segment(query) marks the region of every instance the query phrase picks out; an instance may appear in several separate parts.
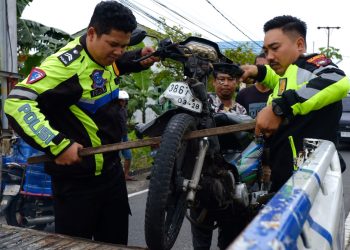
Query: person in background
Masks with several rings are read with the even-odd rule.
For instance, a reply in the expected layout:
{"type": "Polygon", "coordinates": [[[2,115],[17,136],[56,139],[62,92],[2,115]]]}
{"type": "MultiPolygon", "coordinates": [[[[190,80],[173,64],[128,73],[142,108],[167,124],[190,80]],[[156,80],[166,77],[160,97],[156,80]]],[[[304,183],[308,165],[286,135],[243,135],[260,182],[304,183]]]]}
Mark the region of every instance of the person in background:
{"type": "MultiPolygon", "coordinates": [[[[236,100],[239,103],[247,110],[248,115],[255,119],[259,111],[266,106],[267,101],[269,97],[272,92],[272,90],[271,90],[261,83],[257,81],[255,81],[254,85],[248,87],[241,90],[237,93],[236,100]]],[[[268,63],[264,53],[262,53],[257,56],[256,56],[254,64],[257,65],[264,65],[268,63]]]]}
{"type": "Polygon", "coordinates": [[[215,93],[208,93],[209,101],[212,109],[216,112],[228,112],[240,114],[247,114],[246,110],[241,104],[237,103],[234,99],[235,95],[235,91],[237,87],[238,81],[236,75],[235,77],[236,72],[231,69],[230,64],[222,64],[219,66],[214,67],[213,76],[214,74],[213,86],[215,90],[215,93]]]}
{"type": "MultiPolygon", "coordinates": [[[[129,95],[126,91],[122,90],[119,91],[118,103],[120,108],[120,112],[122,133],[122,142],[127,142],[128,140],[128,134],[127,119],[128,115],[127,110],[127,104],[129,99],[129,95]]],[[[125,180],[128,181],[134,181],[138,180],[134,177],[129,175],[130,171],[132,156],[132,154],[131,149],[125,149],[120,151],[123,156],[124,160],[124,170],[125,180]]]]}
{"type": "MultiPolygon", "coordinates": [[[[238,210],[234,208],[231,205],[226,208],[219,211],[210,211],[205,208],[200,207],[191,209],[190,213],[193,220],[197,220],[204,212],[206,214],[202,222],[198,225],[191,223],[192,243],[195,250],[210,250],[211,245],[213,230],[215,222],[218,224],[218,245],[220,249],[226,249],[229,245],[241,231],[248,222],[248,219],[245,214],[237,213],[238,210]]],[[[223,63],[221,64],[215,64],[213,74],[214,75],[213,86],[215,90],[215,93],[209,93],[208,95],[211,108],[216,112],[228,112],[239,115],[245,115],[246,111],[244,107],[238,103],[234,101],[235,92],[238,82],[237,70],[230,64],[223,63]]]]}
{"type": "Polygon", "coordinates": [[[306,23],[296,17],[288,15],[281,15],[274,18],[265,23],[264,28],[265,35],[263,49],[269,65],[244,65],[240,67],[245,71],[241,78],[242,81],[249,77],[254,78],[265,85],[273,91],[271,100],[266,107],[261,110],[256,118],[255,134],[269,139],[268,143],[270,147],[271,187],[272,192],[278,191],[294,172],[294,161],[290,139],[293,138],[296,152],[303,151],[303,138],[312,138],[328,140],[336,143],[337,129],[342,112],[342,100],[350,90],[350,81],[343,71],[327,57],[321,54],[306,54],[306,38],[307,30],[306,23]]]}
{"type": "Polygon", "coordinates": [[[55,233],[91,239],[98,241],[126,245],[128,241],[128,223],[130,211],[125,180],[119,156],[116,152],[101,153],[80,158],[79,149],[87,147],[96,147],[120,142],[122,138],[121,120],[117,104],[120,75],[130,72],[139,72],[151,66],[159,58],[151,57],[138,63],[133,60],[151,54],[155,49],[148,47],[137,50],[125,52],[130,40],[132,31],[137,27],[136,19],[130,9],[115,1],[102,1],[96,5],[87,29],[87,33],[70,42],[56,53],[46,58],[40,66],[33,68],[28,77],[14,87],[7,98],[4,109],[12,128],[29,144],[52,157],[52,162],[45,163],[45,171],[51,175],[55,217],[55,233]]]}

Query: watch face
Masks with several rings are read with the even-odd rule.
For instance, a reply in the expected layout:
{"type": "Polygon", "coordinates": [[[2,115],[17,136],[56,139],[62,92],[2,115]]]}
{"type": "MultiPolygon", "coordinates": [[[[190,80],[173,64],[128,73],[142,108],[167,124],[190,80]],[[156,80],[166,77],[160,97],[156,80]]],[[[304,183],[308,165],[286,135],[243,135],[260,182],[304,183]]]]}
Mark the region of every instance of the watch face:
{"type": "Polygon", "coordinates": [[[273,106],[273,111],[276,115],[280,116],[283,115],[283,112],[281,108],[278,104],[274,103],[272,104],[273,106]]]}

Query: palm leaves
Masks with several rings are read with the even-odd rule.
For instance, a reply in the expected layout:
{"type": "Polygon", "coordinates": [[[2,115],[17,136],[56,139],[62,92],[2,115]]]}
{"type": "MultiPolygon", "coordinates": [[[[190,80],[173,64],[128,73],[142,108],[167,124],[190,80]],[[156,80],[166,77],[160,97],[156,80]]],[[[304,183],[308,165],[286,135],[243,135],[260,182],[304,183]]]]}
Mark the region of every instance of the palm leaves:
{"type": "Polygon", "coordinates": [[[31,68],[39,64],[45,58],[49,55],[55,52],[69,41],[73,39],[69,34],[61,30],[46,26],[37,22],[23,19],[20,18],[24,9],[33,0],[17,0],[17,35],[18,39],[17,46],[17,51],[19,58],[19,70],[21,74],[25,75],[29,74],[31,68]]]}
{"type": "Polygon", "coordinates": [[[157,113],[157,105],[154,104],[154,100],[158,98],[159,94],[156,88],[153,84],[152,76],[153,72],[149,69],[139,73],[135,73],[124,77],[121,86],[121,88],[125,90],[129,93],[130,97],[128,105],[128,111],[130,119],[136,110],[140,110],[142,115],[142,122],[145,123],[146,121],[146,110],[149,108],[157,113]]]}

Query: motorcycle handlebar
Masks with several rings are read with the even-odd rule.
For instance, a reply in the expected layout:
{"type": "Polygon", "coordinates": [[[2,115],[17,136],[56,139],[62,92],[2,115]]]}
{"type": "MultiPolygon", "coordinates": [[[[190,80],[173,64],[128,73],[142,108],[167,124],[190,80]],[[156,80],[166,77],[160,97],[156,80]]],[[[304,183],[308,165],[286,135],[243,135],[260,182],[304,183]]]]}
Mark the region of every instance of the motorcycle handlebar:
{"type": "Polygon", "coordinates": [[[173,59],[177,61],[182,61],[185,57],[183,52],[181,49],[181,45],[172,42],[168,39],[165,39],[161,41],[160,40],[159,45],[160,45],[156,51],[140,58],[133,60],[133,62],[137,63],[147,59],[153,56],[158,57],[162,59],[168,58],[173,59]]]}
{"type": "Polygon", "coordinates": [[[137,63],[147,59],[153,56],[155,56],[155,53],[156,51],[148,55],[142,57],[138,59],[133,60],[133,62],[137,63]]]}

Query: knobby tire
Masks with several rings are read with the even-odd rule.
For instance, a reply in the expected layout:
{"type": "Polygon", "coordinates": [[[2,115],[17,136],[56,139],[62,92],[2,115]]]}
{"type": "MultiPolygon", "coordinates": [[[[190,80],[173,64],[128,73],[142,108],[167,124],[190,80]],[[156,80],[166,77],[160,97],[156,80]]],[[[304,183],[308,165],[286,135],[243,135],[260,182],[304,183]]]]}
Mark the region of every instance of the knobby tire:
{"type": "Polygon", "coordinates": [[[184,113],[180,113],[172,117],[167,126],[163,134],[160,146],[157,152],[152,170],[148,196],[146,205],[145,220],[145,236],[148,247],[153,250],[164,250],[171,249],[175,242],[182,225],[187,208],[186,197],[186,193],[181,188],[183,178],[190,179],[198,150],[197,140],[183,140],[185,133],[191,131],[196,130],[196,120],[190,115],[184,113]]]}

